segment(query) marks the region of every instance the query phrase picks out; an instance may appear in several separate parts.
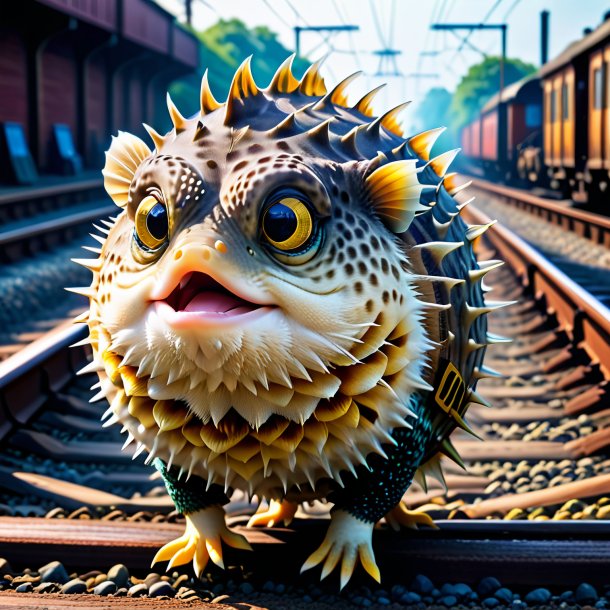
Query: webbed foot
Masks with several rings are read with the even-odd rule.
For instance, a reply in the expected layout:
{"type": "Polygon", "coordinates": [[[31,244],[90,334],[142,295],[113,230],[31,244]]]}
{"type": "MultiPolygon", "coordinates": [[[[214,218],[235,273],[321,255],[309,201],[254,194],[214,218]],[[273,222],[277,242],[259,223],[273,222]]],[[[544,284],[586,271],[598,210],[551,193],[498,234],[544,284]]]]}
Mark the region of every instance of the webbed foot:
{"type": "Polygon", "coordinates": [[[344,588],[351,578],[358,558],[369,575],[380,583],[380,572],[375,560],[372,545],[372,537],[374,524],[363,521],[345,511],[339,509],[332,513],[331,522],[324,540],[319,548],[306,560],[301,569],[301,573],[323,562],[321,580],[327,577],[335,568],[341,559],[340,580],[340,588],[344,588]]]}
{"type": "Polygon", "coordinates": [[[252,550],[251,546],[244,537],[229,530],[225,522],[225,512],[220,506],[212,506],[186,515],[186,524],[185,533],[180,537],[166,544],[158,551],[153,560],[151,566],[160,561],[169,561],[167,569],[193,561],[193,567],[196,574],[199,578],[210,559],[219,567],[224,568],[221,541],[234,548],[246,550],[252,550]]]}
{"type": "Polygon", "coordinates": [[[424,512],[413,510],[409,510],[402,501],[396,507],[389,511],[385,517],[387,524],[397,532],[403,527],[410,529],[417,529],[421,525],[437,529],[438,527],[430,516],[424,512]]]}
{"type": "Polygon", "coordinates": [[[269,504],[268,508],[254,514],[248,522],[247,527],[261,526],[266,527],[272,527],[280,522],[287,526],[291,523],[298,508],[298,503],[290,502],[286,500],[281,501],[271,500],[269,504]]]}

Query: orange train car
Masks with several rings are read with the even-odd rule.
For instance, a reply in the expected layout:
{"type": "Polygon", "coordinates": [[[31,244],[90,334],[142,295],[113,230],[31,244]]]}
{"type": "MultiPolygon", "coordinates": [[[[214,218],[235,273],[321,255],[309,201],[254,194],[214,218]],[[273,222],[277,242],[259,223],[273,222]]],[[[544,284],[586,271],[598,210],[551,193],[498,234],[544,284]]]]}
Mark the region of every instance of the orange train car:
{"type": "Polygon", "coordinates": [[[543,66],[539,71],[543,92],[543,160],[551,187],[576,200],[596,204],[603,200],[610,181],[610,118],[608,110],[610,80],[609,76],[610,56],[610,11],[595,30],[586,32],[583,38],[571,44],[558,56],[543,66]]]}
{"type": "Polygon", "coordinates": [[[516,176],[520,148],[538,143],[541,129],[541,99],[539,78],[533,74],[505,88],[501,97],[497,93],[484,106],[479,117],[463,130],[462,141],[468,145],[466,155],[469,159],[477,161],[487,173],[509,180],[516,176]]]}
{"type": "Polygon", "coordinates": [[[610,10],[596,29],[586,31],[582,38],[572,43],[559,55],[542,66],[536,74],[505,88],[501,100],[499,94],[489,100],[475,121],[465,128],[468,132],[468,157],[490,174],[510,181],[516,178],[560,190],[564,196],[596,205],[608,198],[610,178],[610,10]],[[482,134],[475,140],[474,125],[479,125],[482,134]]]}

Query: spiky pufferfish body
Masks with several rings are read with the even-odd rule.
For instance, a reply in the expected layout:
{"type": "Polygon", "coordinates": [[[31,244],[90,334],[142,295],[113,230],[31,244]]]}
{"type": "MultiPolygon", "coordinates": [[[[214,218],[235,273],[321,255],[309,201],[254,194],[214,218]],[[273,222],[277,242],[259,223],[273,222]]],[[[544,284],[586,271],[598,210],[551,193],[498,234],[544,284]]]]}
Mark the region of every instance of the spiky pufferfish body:
{"type": "Polygon", "coordinates": [[[123,211],[110,226],[98,259],[87,263],[94,273],[88,322],[95,361],[87,370],[99,370],[101,391],[110,401],[109,422],[119,422],[150,460],[161,457],[167,474],[171,466],[199,478],[210,494],[239,488],[262,497],[295,501],[325,496],[363,520],[376,521],[400,499],[418,466],[437,472],[439,450],[459,460],[447,437],[456,425],[468,429],[462,417],[469,403],[480,401],[474,390],[488,340],[481,280],[487,270],[478,266],[470,244],[486,227],[467,227],[459,217],[454,176],[446,173],[455,151],[428,160],[438,129],[404,140],[395,118],[401,106],[378,118],[371,117],[372,92],[350,108],[343,93],[352,76],[327,93],[315,63],[298,82],[292,75],[288,59],[265,91],[255,86],[247,60],[236,73],[225,105],[217,103],[203,78],[200,114],[186,120],[168,99],[174,129],[164,137],[148,128],[157,149],[153,152],[139,139],[124,133],[113,141],[104,171],[106,189],[123,211]],[[311,221],[306,249],[284,251],[261,230],[264,215],[279,197],[305,201],[311,221]],[[200,290],[221,290],[239,298],[244,314],[221,320],[189,316],[185,293],[197,273],[200,290]],[[167,235],[154,247],[143,246],[139,232],[158,203],[167,218],[167,235]],[[371,489],[386,479],[391,492],[384,500],[371,489]]]}

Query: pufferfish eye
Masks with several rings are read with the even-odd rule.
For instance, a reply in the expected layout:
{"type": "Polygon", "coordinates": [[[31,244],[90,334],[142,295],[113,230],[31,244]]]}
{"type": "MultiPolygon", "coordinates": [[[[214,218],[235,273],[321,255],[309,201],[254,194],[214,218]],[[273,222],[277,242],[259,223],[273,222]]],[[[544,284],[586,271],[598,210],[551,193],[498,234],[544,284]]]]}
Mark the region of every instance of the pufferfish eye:
{"type": "Polygon", "coordinates": [[[147,196],[142,200],[137,209],[135,215],[135,235],[139,246],[145,250],[152,251],[156,250],[162,246],[167,240],[169,227],[167,210],[168,209],[153,196],[147,196]]]}
{"type": "Polygon", "coordinates": [[[272,252],[280,261],[292,264],[301,264],[309,260],[317,250],[316,245],[320,243],[316,231],[315,220],[307,201],[293,192],[279,194],[273,197],[263,211],[261,222],[261,228],[263,237],[272,248],[272,252]]]}

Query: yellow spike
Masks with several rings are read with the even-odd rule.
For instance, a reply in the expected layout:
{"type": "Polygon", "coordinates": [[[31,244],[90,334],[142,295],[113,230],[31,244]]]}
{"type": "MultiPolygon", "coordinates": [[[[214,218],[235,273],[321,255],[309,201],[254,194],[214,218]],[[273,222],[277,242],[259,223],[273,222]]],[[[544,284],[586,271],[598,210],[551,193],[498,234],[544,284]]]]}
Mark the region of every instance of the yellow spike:
{"type": "Polygon", "coordinates": [[[204,443],[200,435],[201,422],[197,419],[193,420],[191,419],[183,425],[181,430],[182,434],[187,441],[193,445],[199,447],[203,447],[204,443]]]}
{"type": "Polygon", "coordinates": [[[267,445],[272,445],[276,439],[280,437],[282,433],[286,430],[290,422],[287,420],[279,417],[269,420],[264,424],[255,432],[251,433],[254,438],[267,445]]]}
{"type": "Polygon", "coordinates": [[[371,117],[373,116],[372,102],[374,98],[380,90],[386,86],[386,84],[382,84],[369,92],[359,100],[357,104],[353,108],[366,116],[371,117]]]}
{"type": "Polygon", "coordinates": [[[259,91],[257,86],[253,78],[251,70],[251,62],[252,56],[248,56],[242,63],[237,70],[234,76],[231,84],[226,102],[226,110],[224,122],[225,125],[231,125],[235,117],[235,106],[236,102],[241,102],[248,97],[257,95],[259,91]]]}
{"type": "Polygon", "coordinates": [[[468,241],[472,241],[484,234],[490,227],[497,223],[497,220],[494,220],[489,223],[482,225],[473,225],[469,227],[466,231],[466,237],[468,241]]]}
{"type": "Polygon", "coordinates": [[[128,411],[130,415],[138,420],[144,427],[148,429],[156,425],[155,419],[153,415],[153,402],[146,396],[135,396],[130,399],[128,406],[128,411]]]}
{"type": "Polygon", "coordinates": [[[84,267],[93,272],[97,272],[102,268],[103,260],[99,258],[95,259],[90,259],[72,258],[71,261],[84,267]]]}
{"type": "Polygon", "coordinates": [[[414,136],[409,139],[409,146],[416,154],[426,161],[430,160],[430,153],[434,144],[438,138],[446,129],[445,127],[441,127],[422,132],[414,136]]]}
{"type": "Polygon", "coordinates": [[[66,287],[65,290],[88,298],[93,298],[96,294],[94,289],[90,287],[66,287]]]}
{"type": "Polygon", "coordinates": [[[334,87],[330,93],[325,97],[329,98],[330,102],[333,104],[342,106],[347,107],[347,97],[345,93],[346,89],[355,79],[362,75],[362,71],[358,71],[343,79],[340,83],[334,87]]]}
{"type": "Polygon", "coordinates": [[[156,150],[159,152],[165,141],[164,137],[160,134],[152,127],[145,123],[143,123],[143,126],[153,141],[156,150]]]}
{"type": "Polygon", "coordinates": [[[90,312],[88,310],[78,315],[73,319],[73,323],[75,324],[82,323],[86,323],[89,319],[90,312]]]}
{"type": "Polygon", "coordinates": [[[208,69],[206,69],[202,78],[200,90],[200,110],[203,115],[210,113],[222,106],[214,97],[211,91],[208,80],[208,69]]]}
{"type": "Polygon", "coordinates": [[[186,127],[186,120],[181,114],[173,102],[168,91],[166,97],[167,105],[171,120],[177,133],[184,130],[186,127]]]}
{"type": "Polygon", "coordinates": [[[398,160],[381,166],[372,173],[366,180],[372,203],[376,212],[391,230],[397,233],[406,231],[417,212],[427,208],[420,205],[420,195],[424,186],[418,182],[415,160],[398,160]]]}
{"type": "Polygon", "coordinates": [[[310,96],[322,96],[326,94],[326,89],[323,78],[319,75],[319,70],[324,58],[322,58],[311,65],[306,71],[299,84],[299,91],[305,95],[310,96]]]}
{"type": "Polygon", "coordinates": [[[406,102],[397,106],[384,114],[381,118],[381,125],[393,133],[401,137],[403,136],[403,132],[397,119],[398,115],[408,106],[409,106],[411,102],[406,102]]]}
{"type": "Polygon", "coordinates": [[[432,168],[437,175],[441,177],[444,177],[449,167],[461,149],[454,149],[441,154],[429,161],[428,165],[432,168]]]}
{"type": "Polygon", "coordinates": [[[326,400],[320,402],[314,413],[315,419],[321,422],[326,422],[335,420],[345,415],[352,405],[352,398],[340,394],[330,399],[326,400]]]}
{"type": "Polygon", "coordinates": [[[232,99],[242,100],[250,96],[254,96],[258,93],[258,89],[251,72],[251,55],[245,59],[237,70],[233,78],[230,88],[229,94],[227,100],[227,104],[231,98],[232,99]]]}
{"type": "Polygon", "coordinates": [[[191,417],[187,409],[176,407],[172,401],[165,401],[161,400],[156,402],[153,408],[153,416],[161,432],[178,429],[182,427],[191,417]]]}
{"type": "Polygon", "coordinates": [[[274,93],[291,93],[297,89],[299,85],[299,81],[294,76],[291,67],[296,56],[295,52],[284,60],[277,70],[267,89],[267,91],[274,93]]]}
{"type": "Polygon", "coordinates": [[[473,181],[467,181],[460,184],[458,182],[459,173],[452,172],[445,175],[443,179],[439,185],[439,189],[441,184],[444,186],[449,195],[454,196],[471,185],[473,181]]]}
{"type": "Polygon", "coordinates": [[[123,383],[124,391],[127,396],[133,396],[148,397],[147,380],[138,378],[136,374],[136,370],[134,368],[124,366],[119,368],[123,383]]]}
{"type": "Polygon", "coordinates": [[[447,173],[444,177],[441,182],[444,187],[449,192],[458,186],[457,179],[459,175],[457,172],[450,172],[452,173],[447,173]]]}
{"type": "Polygon", "coordinates": [[[225,435],[209,423],[200,427],[200,435],[206,446],[214,452],[219,454],[223,453],[241,441],[248,433],[246,425],[240,429],[236,428],[232,430],[227,430],[225,435]]]}

